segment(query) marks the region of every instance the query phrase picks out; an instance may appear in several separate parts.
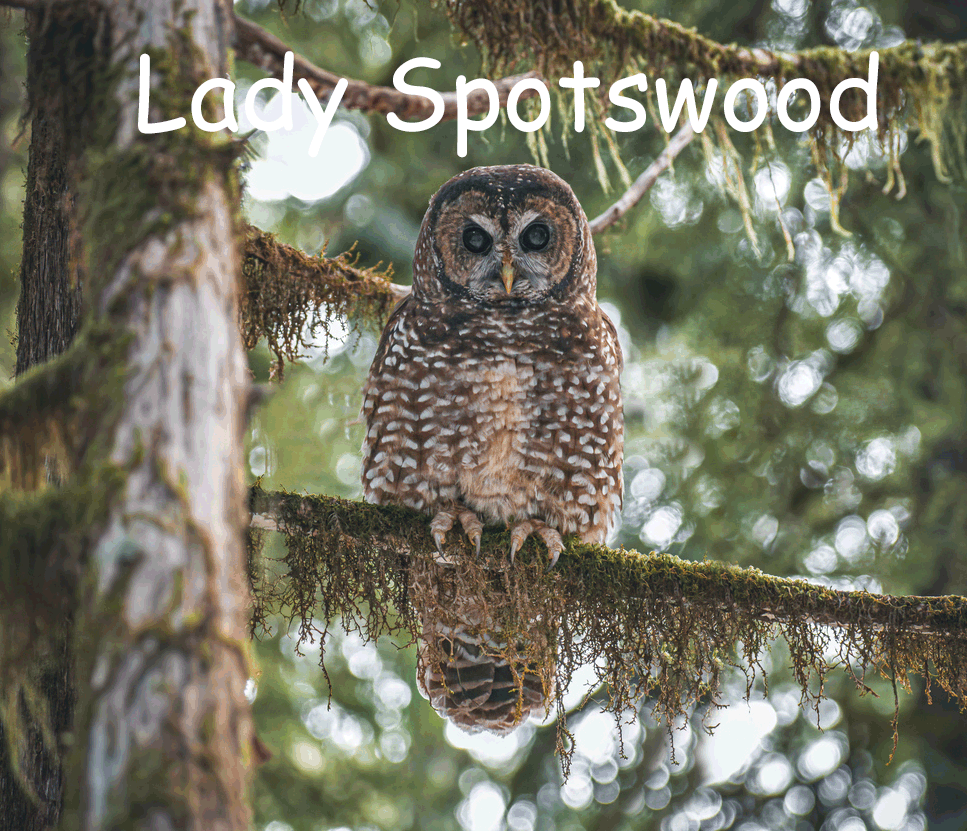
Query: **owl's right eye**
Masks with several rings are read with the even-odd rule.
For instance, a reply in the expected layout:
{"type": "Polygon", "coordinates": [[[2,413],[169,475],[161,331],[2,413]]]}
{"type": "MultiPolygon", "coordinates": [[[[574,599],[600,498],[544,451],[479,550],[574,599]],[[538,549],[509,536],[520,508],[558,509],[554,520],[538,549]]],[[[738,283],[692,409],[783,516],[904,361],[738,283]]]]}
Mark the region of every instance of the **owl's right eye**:
{"type": "Polygon", "coordinates": [[[475,254],[482,254],[487,252],[492,246],[492,239],[490,235],[480,227],[475,225],[471,225],[463,232],[463,243],[467,250],[475,254]]]}

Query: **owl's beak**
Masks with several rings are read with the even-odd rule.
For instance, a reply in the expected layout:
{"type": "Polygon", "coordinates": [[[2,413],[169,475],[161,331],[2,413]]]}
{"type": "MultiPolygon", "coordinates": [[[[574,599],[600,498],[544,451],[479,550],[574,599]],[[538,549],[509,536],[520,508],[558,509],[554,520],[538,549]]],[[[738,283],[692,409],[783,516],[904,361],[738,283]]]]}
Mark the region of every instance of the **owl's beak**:
{"type": "Polygon", "coordinates": [[[508,251],[504,256],[501,274],[501,279],[507,293],[512,293],[512,289],[515,278],[515,272],[511,260],[511,256],[508,251]]]}

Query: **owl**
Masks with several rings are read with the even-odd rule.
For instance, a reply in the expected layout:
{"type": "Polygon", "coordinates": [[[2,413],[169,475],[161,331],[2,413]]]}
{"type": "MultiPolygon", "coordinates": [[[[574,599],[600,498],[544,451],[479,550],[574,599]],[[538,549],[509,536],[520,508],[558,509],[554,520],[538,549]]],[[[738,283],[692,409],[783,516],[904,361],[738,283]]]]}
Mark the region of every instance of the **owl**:
{"type": "MultiPolygon", "coordinates": [[[[510,528],[510,561],[531,533],[545,541],[552,568],[564,547],[562,536],[575,533],[584,542],[604,542],[619,513],[622,500],[623,419],[619,380],[623,359],[614,326],[596,302],[596,256],[586,215],[569,185],[552,172],[529,164],[473,168],[450,179],[431,199],[418,237],[413,266],[413,289],[388,319],[363,391],[362,414],[366,424],[361,475],[367,501],[405,505],[431,516],[431,533],[444,559],[446,535],[457,523],[479,552],[483,526],[500,522],[510,528]]],[[[480,653],[479,644],[463,642],[448,629],[454,653],[480,653]]]]}

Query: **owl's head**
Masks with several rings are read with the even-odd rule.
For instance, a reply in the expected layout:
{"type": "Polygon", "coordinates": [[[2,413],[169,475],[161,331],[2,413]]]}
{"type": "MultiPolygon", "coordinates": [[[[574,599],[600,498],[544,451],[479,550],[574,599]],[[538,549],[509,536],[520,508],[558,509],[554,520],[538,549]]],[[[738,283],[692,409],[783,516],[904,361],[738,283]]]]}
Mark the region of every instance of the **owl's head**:
{"type": "Polygon", "coordinates": [[[437,300],[458,295],[488,305],[541,303],[553,297],[564,301],[581,296],[594,296],[596,281],[596,257],[587,218],[569,184],[550,171],[527,164],[472,168],[447,181],[432,198],[422,226],[414,258],[414,294],[417,298],[437,300]]]}

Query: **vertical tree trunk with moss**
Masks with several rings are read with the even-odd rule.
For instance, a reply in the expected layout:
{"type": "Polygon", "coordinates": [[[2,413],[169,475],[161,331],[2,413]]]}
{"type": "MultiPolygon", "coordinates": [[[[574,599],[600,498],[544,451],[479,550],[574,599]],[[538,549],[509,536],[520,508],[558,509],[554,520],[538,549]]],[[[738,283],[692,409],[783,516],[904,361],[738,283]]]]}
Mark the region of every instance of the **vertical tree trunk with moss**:
{"type": "Polygon", "coordinates": [[[152,56],[152,122],[190,113],[191,94],[203,80],[226,72],[233,6],[224,0],[130,0],[108,7],[110,43],[100,121],[94,134],[105,143],[91,154],[84,175],[90,184],[81,205],[91,281],[90,300],[93,316],[127,339],[127,366],[116,421],[102,448],[125,482],[91,550],[91,578],[83,606],[81,629],[90,646],[79,655],[79,705],[75,727],[76,753],[68,803],[81,828],[136,827],[219,830],[248,828],[247,761],[252,731],[243,689],[248,672],[246,651],[248,592],[242,541],[244,512],[241,467],[242,402],[248,379],[237,322],[237,207],[231,149],[224,136],[191,129],[142,136],[136,127],[140,55],[152,56]]]}
{"type": "MultiPolygon", "coordinates": [[[[151,122],[190,113],[191,94],[201,81],[226,72],[233,6],[225,0],[126,0],[94,8],[85,3],[65,3],[50,16],[65,23],[47,48],[78,58],[60,82],[75,104],[60,111],[78,119],[59,128],[84,134],[87,144],[78,160],[80,175],[56,187],[66,224],[53,226],[65,242],[56,251],[61,275],[73,232],[84,240],[86,324],[96,329],[106,373],[96,388],[77,391],[95,400],[74,474],[93,488],[106,479],[118,482],[91,518],[81,564],[84,574],[74,637],[78,699],[65,783],[65,826],[81,828],[248,829],[247,766],[252,730],[245,696],[248,592],[242,541],[244,511],[241,463],[242,411],[247,379],[237,320],[237,197],[231,149],[225,137],[189,129],[145,136],[137,128],[140,55],[153,59],[151,122]]],[[[59,314],[56,300],[39,316],[41,327],[59,314]]],[[[64,285],[51,280],[51,297],[65,299],[64,285]]],[[[41,359],[67,344],[59,342],[31,360],[41,359]]]]}
{"type": "MultiPolygon", "coordinates": [[[[79,327],[81,312],[80,240],[72,220],[79,162],[86,132],[75,128],[83,121],[82,98],[66,80],[85,77],[94,39],[93,18],[82,10],[67,9],[56,15],[27,13],[25,29],[30,42],[27,57],[27,94],[30,110],[30,143],[23,220],[23,245],[20,272],[16,371],[18,375],[66,350],[79,327]]],[[[2,726],[0,730],[0,829],[39,831],[57,826],[63,798],[63,776],[58,749],[46,746],[38,726],[23,713],[31,727],[19,738],[21,776],[17,775],[2,726]],[[21,782],[27,781],[37,799],[29,799],[21,782]]],[[[71,620],[69,615],[53,623],[61,631],[51,634],[59,648],[45,658],[40,690],[55,739],[63,739],[71,727],[74,703],[70,641],[71,620]]]]}

